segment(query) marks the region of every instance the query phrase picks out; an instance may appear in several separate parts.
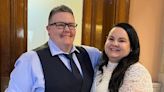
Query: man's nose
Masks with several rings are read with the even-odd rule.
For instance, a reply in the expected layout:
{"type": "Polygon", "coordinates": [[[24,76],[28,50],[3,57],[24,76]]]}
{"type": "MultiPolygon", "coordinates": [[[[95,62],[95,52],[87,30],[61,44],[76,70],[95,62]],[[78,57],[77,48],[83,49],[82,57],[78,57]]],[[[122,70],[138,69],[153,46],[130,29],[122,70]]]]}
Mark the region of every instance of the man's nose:
{"type": "Polygon", "coordinates": [[[65,25],[64,30],[66,30],[70,31],[69,26],[67,25],[65,25]]]}

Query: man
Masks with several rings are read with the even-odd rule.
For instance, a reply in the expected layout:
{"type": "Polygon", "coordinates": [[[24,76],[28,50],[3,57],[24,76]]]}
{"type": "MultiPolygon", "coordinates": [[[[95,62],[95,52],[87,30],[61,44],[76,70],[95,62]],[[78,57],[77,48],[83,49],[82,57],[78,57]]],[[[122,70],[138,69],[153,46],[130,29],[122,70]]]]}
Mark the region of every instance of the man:
{"type": "Polygon", "coordinates": [[[20,58],[16,61],[14,70],[13,70],[11,74],[8,89],[7,87],[6,92],[89,92],[93,81],[94,68],[98,63],[101,54],[99,50],[95,48],[87,46],[80,47],[78,46],[74,46],[73,43],[76,32],[76,28],[77,24],[75,22],[74,16],[72,10],[66,6],[65,5],[61,5],[61,6],[56,7],[50,12],[48,24],[47,29],[49,37],[50,38],[46,44],[32,51],[27,52],[20,56],[20,58]]]}

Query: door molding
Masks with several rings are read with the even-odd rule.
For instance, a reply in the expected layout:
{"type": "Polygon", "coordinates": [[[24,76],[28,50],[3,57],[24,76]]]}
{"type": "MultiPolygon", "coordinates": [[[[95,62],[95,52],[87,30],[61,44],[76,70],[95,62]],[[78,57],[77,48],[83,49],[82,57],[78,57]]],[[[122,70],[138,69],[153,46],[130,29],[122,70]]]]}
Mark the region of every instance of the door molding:
{"type": "Polygon", "coordinates": [[[85,45],[93,46],[98,48],[101,50],[103,50],[105,41],[109,31],[113,26],[114,25],[120,22],[128,22],[129,18],[130,0],[84,0],[83,3],[83,11],[82,34],[82,44],[85,45]]]}

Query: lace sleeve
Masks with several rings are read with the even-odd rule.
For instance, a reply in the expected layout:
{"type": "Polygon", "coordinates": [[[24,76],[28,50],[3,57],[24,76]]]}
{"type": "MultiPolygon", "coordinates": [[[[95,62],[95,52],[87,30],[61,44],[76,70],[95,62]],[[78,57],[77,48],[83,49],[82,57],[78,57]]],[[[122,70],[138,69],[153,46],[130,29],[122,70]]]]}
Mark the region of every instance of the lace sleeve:
{"type": "Polygon", "coordinates": [[[133,65],[126,71],[123,83],[124,84],[120,87],[119,92],[153,92],[152,81],[151,77],[149,73],[146,68],[139,63],[137,63],[133,65]]]}

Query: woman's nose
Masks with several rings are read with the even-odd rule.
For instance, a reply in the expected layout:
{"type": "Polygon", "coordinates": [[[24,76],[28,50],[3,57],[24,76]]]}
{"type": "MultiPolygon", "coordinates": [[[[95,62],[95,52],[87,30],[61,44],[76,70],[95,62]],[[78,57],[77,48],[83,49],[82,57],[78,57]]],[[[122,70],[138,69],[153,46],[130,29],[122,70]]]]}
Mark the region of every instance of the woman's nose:
{"type": "Polygon", "coordinates": [[[118,41],[113,41],[113,45],[118,46],[118,41]]]}

